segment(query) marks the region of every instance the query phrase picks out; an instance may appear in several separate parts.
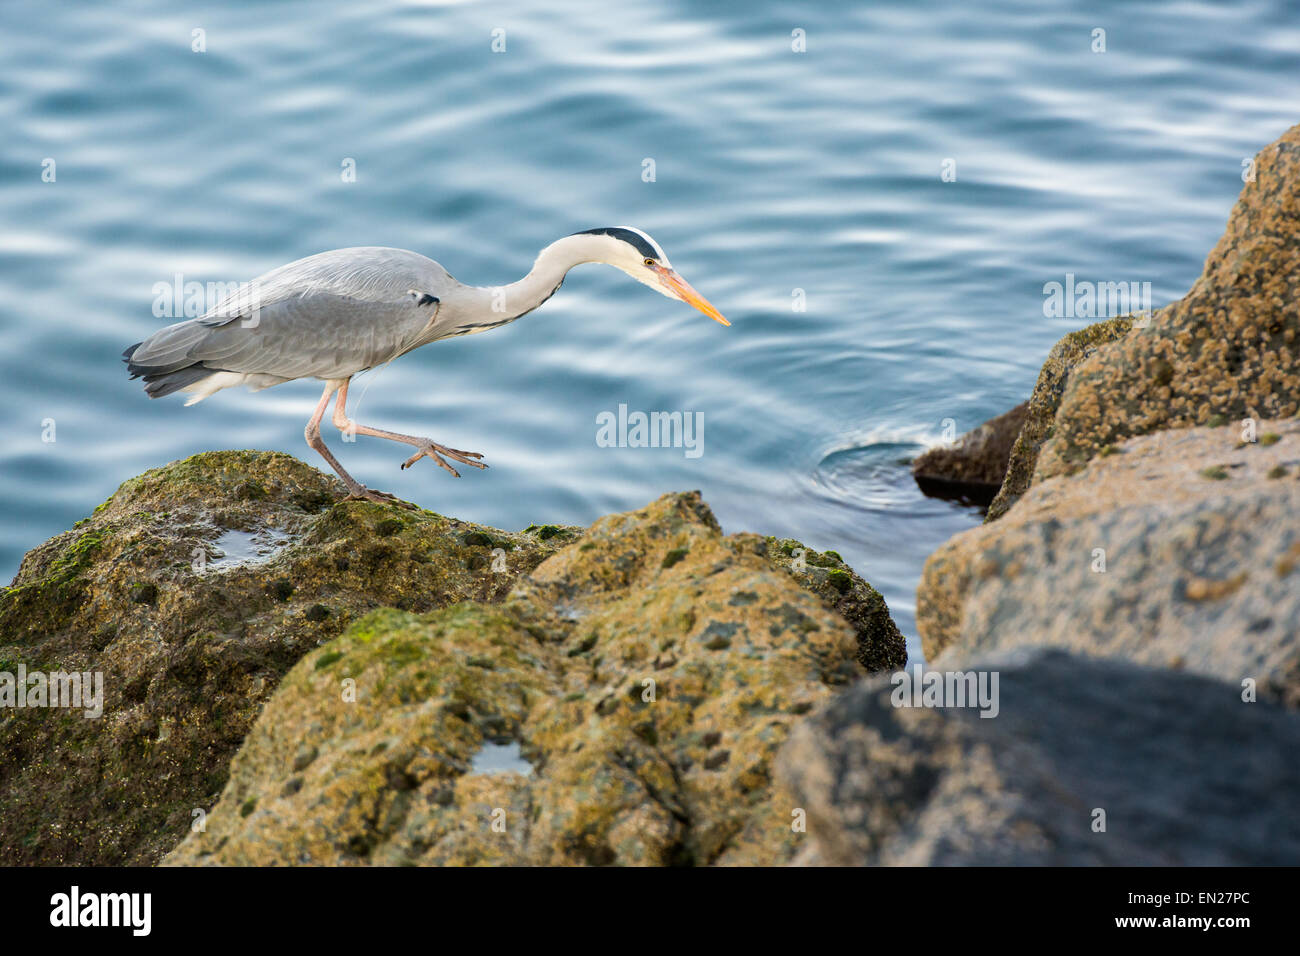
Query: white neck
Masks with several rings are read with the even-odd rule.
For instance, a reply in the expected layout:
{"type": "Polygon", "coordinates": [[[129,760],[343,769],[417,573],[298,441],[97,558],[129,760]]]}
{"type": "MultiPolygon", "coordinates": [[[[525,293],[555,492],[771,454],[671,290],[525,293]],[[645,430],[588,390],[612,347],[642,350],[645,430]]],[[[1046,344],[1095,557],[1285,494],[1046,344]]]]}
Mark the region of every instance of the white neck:
{"type": "Polygon", "coordinates": [[[497,319],[504,323],[516,319],[538,307],[555,293],[570,269],[583,263],[609,261],[611,241],[607,236],[578,234],[559,239],[542,249],[528,274],[516,281],[500,287],[472,287],[468,290],[474,295],[476,308],[489,321],[497,319]]]}

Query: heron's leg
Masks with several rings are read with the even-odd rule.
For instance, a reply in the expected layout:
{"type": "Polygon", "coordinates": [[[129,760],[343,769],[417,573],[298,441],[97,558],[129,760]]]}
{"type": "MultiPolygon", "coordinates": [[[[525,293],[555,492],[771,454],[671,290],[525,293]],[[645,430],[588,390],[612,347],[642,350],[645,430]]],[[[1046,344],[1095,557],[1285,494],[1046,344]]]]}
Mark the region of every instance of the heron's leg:
{"type": "Polygon", "coordinates": [[[383,438],[415,446],[420,450],[401,465],[403,469],[409,467],[422,457],[428,457],[456,477],[461,476],[442,456],[479,469],[486,469],[489,465],[476,460],[484,457],[479,453],[460,450],[438,444],[425,437],[406,435],[359,424],[351,421],[346,414],[347,389],[349,383],[345,381],[338,389],[338,395],[332,421],[342,431],[383,438]]]}
{"type": "MultiPolygon", "coordinates": [[[[334,382],[327,382],[324,393],[304,433],[308,445],[319,453],[324,458],[343,481],[349,492],[349,499],[376,501],[380,503],[396,503],[408,508],[416,507],[383,492],[372,491],[358,482],[344,469],[325,444],[320,435],[320,423],[331,398],[339,386],[334,382]]],[[[346,389],[346,381],[342,387],[346,389]]]]}

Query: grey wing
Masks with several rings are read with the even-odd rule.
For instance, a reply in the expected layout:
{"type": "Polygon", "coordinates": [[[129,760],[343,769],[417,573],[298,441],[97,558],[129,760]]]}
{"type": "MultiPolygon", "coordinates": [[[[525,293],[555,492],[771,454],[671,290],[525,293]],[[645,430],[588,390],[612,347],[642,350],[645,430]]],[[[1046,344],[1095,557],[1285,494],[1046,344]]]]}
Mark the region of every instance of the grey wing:
{"type": "Polygon", "coordinates": [[[199,341],[185,350],[191,360],[210,368],[246,373],[262,373],[285,379],[305,377],[344,378],[385,362],[414,347],[436,313],[438,302],[419,306],[414,296],[404,294],[395,301],[380,301],[316,292],[261,306],[247,314],[206,325],[199,341]]]}
{"type": "Polygon", "coordinates": [[[285,380],[302,377],[343,378],[387,361],[418,345],[438,311],[437,289],[447,281],[445,272],[430,260],[397,250],[340,250],[290,264],[249,283],[199,318],[171,325],[126,352],[131,373],[157,376],[192,368],[266,375],[285,380]]]}

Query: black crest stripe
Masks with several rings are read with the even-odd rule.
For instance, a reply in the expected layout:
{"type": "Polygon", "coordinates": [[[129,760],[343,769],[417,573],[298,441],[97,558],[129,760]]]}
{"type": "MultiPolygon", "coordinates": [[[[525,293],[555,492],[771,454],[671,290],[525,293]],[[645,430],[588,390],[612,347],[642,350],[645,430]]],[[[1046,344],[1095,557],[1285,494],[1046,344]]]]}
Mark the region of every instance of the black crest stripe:
{"type": "Polygon", "coordinates": [[[641,255],[658,260],[660,253],[639,234],[631,230],[619,227],[603,227],[582,231],[573,235],[581,235],[587,234],[600,235],[607,235],[628,243],[638,250],[641,255]]]}

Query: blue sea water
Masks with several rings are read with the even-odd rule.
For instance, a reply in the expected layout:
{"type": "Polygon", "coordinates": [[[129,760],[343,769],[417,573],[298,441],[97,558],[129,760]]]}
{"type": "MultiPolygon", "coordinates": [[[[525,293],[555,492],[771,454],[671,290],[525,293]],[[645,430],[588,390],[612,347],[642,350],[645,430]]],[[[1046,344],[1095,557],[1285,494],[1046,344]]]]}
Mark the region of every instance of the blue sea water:
{"type": "Polygon", "coordinates": [[[228,390],[195,407],[147,399],[119,362],[120,350],[171,320],[153,315],[159,282],[237,282],[304,255],[353,244],[403,246],[436,258],[461,280],[491,286],[521,277],[542,245],[577,229],[632,223],[654,234],[682,273],[734,322],[729,330],[600,266],[583,266],[543,308],[505,329],[428,346],[358,380],[357,420],[483,452],[493,468],[455,480],[426,462],[401,473],[404,448],[371,438],[333,446],[358,479],[441,512],[510,529],[541,521],[583,524],[675,489],[700,488],[726,529],[789,535],[838,552],[884,593],[915,653],[914,590],[924,558],[948,536],[980,521],[974,510],[919,495],[904,460],[941,439],[946,419],[962,432],[1026,397],[1050,344],[1089,319],[1044,317],[1044,284],[1062,280],[1151,282],[1153,306],[1181,296],[1196,277],[1242,185],[1242,163],[1300,119],[1300,20],[1289,3],[928,3],[580,3],[301,2],[200,4],[130,0],[111,3],[4,3],[0,15],[0,575],[13,574],[23,552],[87,514],[128,476],[212,448],[279,448],[320,464],[301,438],[319,386],[301,381],[256,394],[228,390]],[[598,446],[596,417],[625,403],[629,410],[701,412],[704,452],[598,446]]]}

